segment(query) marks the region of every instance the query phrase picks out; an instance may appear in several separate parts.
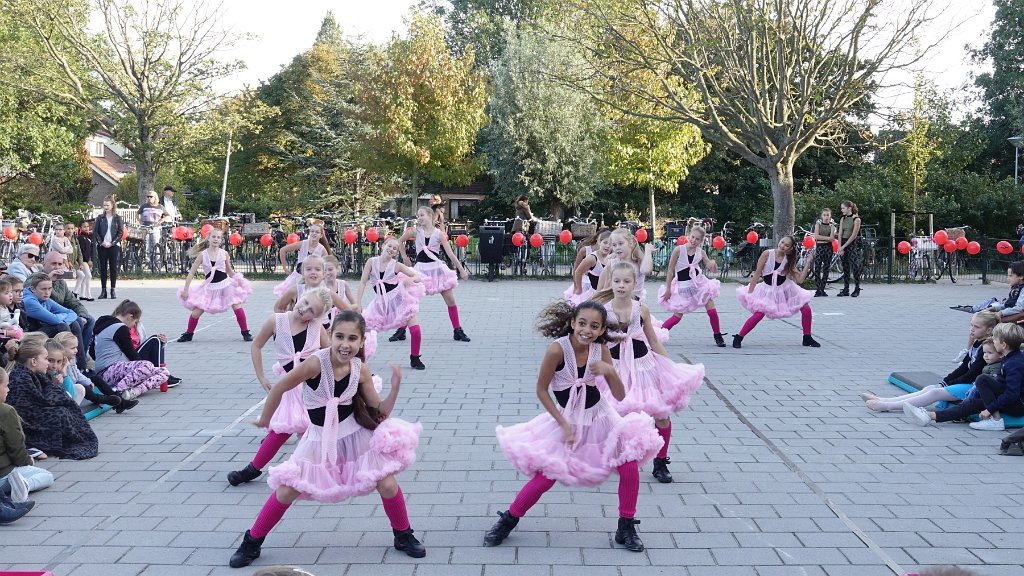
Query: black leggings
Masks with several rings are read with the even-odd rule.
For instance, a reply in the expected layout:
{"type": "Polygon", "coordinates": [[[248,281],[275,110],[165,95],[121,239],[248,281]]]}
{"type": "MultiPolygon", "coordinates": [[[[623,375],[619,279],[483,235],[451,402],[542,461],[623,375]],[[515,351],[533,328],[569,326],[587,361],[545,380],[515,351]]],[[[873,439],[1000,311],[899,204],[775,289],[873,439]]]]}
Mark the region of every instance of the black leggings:
{"type": "Polygon", "coordinates": [[[822,292],[825,290],[833,255],[832,245],[830,243],[817,243],[813,254],[812,269],[817,291],[822,292]]]}
{"type": "Polygon", "coordinates": [[[116,245],[112,245],[109,249],[102,246],[97,246],[99,268],[101,283],[101,288],[104,292],[107,288],[108,268],[109,266],[110,285],[111,289],[115,289],[117,280],[118,269],[120,260],[120,246],[116,245]]]}
{"type": "MultiPolygon", "coordinates": [[[[936,412],[936,422],[944,422],[962,420],[981,412],[989,405],[995,402],[996,398],[1005,390],[1007,384],[1001,379],[986,375],[980,375],[974,383],[978,393],[973,397],[965,400],[961,403],[936,412]]],[[[999,410],[1001,414],[1007,414],[1013,416],[1024,416],[1024,404],[1019,398],[999,410]]]]}
{"type": "Polygon", "coordinates": [[[844,250],[841,259],[844,276],[844,285],[847,290],[850,283],[851,275],[856,287],[859,288],[862,264],[862,248],[859,236],[844,250]]]}
{"type": "Polygon", "coordinates": [[[137,351],[141,358],[158,367],[162,366],[164,361],[164,348],[157,336],[151,336],[141,343],[137,351]]]}

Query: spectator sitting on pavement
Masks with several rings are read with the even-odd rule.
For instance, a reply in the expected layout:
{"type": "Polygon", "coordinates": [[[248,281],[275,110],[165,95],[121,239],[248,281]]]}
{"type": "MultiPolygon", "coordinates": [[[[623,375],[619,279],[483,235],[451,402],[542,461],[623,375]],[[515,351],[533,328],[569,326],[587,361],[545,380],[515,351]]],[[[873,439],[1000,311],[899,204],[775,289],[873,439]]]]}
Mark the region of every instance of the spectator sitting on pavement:
{"type": "Polygon", "coordinates": [[[97,320],[94,347],[96,362],[96,372],[126,399],[131,400],[165,382],[170,386],[172,377],[166,369],[143,358],[133,345],[130,334],[130,328],[138,323],[142,314],[141,308],[135,302],[126,299],[119,303],[110,316],[102,316],[97,320]]]}
{"type": "Polygon", "coordinates": [[[115,408],[116,413],[120,414],[132,408],[138,404],[138,400],[125,400],[98,375],[93,375],[91,379],[81,372],[74,363],[77,352],[78,340],[71,332],[61,332],[53,338],[64,347],[66,356],[69,361],[67,369],[68,375],[76,385],[81,385],[84,389],[84,398],[97,405],[108,405],[115,408]]]}
{"type": "Polygon", "coordinates": [[[25,437],[18,414],[13,407],[5,403],[8,395],[8,375],[4,370],[0,370],[0,524],[6,524],[24,515],[34,506],[34,502],[26,499],[29,492],[49,487],[53,484],[54,476],[47,470],[35,467],[33,458],[28,455],[25,444],[25,437]],[[17,503],[11,499],[11,495],[16,495],[17,503]]]}
{"type": "Polygon", "coordinates": [[[25,243],[20,246],[18,253],[18,259],[9,264],[7,270],[7,274],[24,281],[30,276],[39,270],[38,263],[40,252],[39,247],[30,243],[25,243]]]}
{"type": "Polygon", "coordinates": [[[50,299],[64,307],[75,312],[81,324],[80,333],[73,331],[79,338],[79,351],[75,361],[80,370],[85,370],[89,362],[88,351],[92,342],[95,319],[84,305],[68,286],[63,277],[68,270],[60,255],[52,252],[43,257],[42,270],[49,275],[52,281],[52,289],[50,299]]]}
{"type": "Polygon", "coordinates": [[[75,382],[70,376],[67,369],[68,364],[64,347],[56,339],[50,338],[43,343],[47,353],[48,367],[47,373],[55,385],[62,390],[80,406],[85,397],[85,387],[75,382]]]}
{"type": "MultiPolygon", "coordinates": [[[[28,284],[23,291],[25,313],[28,317],[28,323],[30,331],[40,331],[51,337],[62,331],[71,331],[79,340],[81,348],[83,339],[83,327],[88,326],[91,330],[92,324],[86,318],[80,318],[79,313],[62,305],[52,298],[53,292],[53,281],[47,272],[39,272],[30,277],[28,284]]],[[[78,359],[78,367],[85,370],[87,357],[80,348],[78,359]]]]}
{"type": "MultiPolygon", "coordinates": [[[[141,321],[129,327],[129,333],[134,347],[142,359],[147,360],[157,366],[166,367],[165,360],[165,347],[167,340],[167,336],[163,333],[158,333],[151,336],[147,336],[147,332],[141,321]]],[[[180,383],[181,379],[170,375],[168,382],[168,388],[176,387],[180,383]]]]}

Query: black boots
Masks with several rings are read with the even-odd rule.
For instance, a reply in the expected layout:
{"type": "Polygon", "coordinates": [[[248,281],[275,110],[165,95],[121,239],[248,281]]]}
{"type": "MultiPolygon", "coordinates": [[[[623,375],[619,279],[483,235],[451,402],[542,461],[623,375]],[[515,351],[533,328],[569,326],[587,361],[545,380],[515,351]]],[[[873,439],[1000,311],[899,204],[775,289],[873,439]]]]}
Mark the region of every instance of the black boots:
{"type": "Polygon", "coordinates": [[[814,297],[826,297],[829,295],[823,290],[817,290],[814,295],[814,297]]]}
{"type": "Polygon", "coordinates": [[[389,342],[404,341],[406,338],[406,329],[403,327],[396,330],[389,338],[389,342]]]}
{"type": "Polygon", "coordinates": [[[252,342],[253,338],[249,330],[242,330],[241,334],[243,341],[248,342],[252,342]]]}
{"type": "Polygon", "coordinates": [[[244,469],[227,473],[227,480],[231,486],[237,486],[243,483],[249,482],[259,477],[263,471],[256,469],[250,462],[244,469]]]}
{"type": "Polygon", "coordinates": [[[180,337],[175,341],[177,342],[191,342],[194,334],[190,332],[184,332],[186,333],[182,333],[180,337]]]}
{"type": "Polygon", "coordinates": [[[726,347],[726,344],[724,338],[725,333],[714,333],[714,339],[718,347],[726,347]]]}
{"type": "Polygon", "coordinates": [[[121,400],[120,404],[116,405],[114,409],[116,414],[121,414],[126,411],[131,409],[138,405],[139,401],[135,399],[126,399],[121,396],[121,400]]]}
{"type": "Polygon", "coordinates": [[[817,342],[812,336],[808,334],[803,336],[803,340],[802,342],[803,346],[816,348],[820,347],[820,343],[817,342]]]}
{"type": "Polygon", "coordinates": [[[110,299],[117,299],[115,287],[111,286],[110,293],[110,299]]]}
{"type": "Polygon", "coordinates": [[[409,556],[413,558],[422,558],[426,556],[426,551],[424,546],[417,540],[413,534],[413,530],[410,528],[403,531],[393,530],[394,536],[394,548],[400,551],[404,551],[409,556]]]}
{"type": "Polygon", "coordinates": [[[501,544],[509,535],[519,522],[519,518],[511,515],[509,511],[498,512],[499,521],[492,526],[485,534],[484,539],[484,546],[496,546],[501,544]]]}
{"type": "Polygon", "coordinates": [[[423,370],[427,367],[423,364],[421,360],[421,356],[417,355],[410,355],[410,364],[412,369],[417,370],[423,370]]]}
{"type": "Polygon", "coordinates": [[[643,552],[644,546],[638,535],[635,526],[641,522],[630,518],[619,518],[618,525],[614,538],[616,543],[622,545],[628,550],[635,552],[643,552]]]}
{"type": "Polygon", "coordinates": [[[454,333],[453,337],[455,341],[470,342],[471,340],[465,333],[462,328],[454,329],[454,333]]]}
{"type": "Polygon", "coordinates": [[[661,483],[672,483],[673,479],[669,471],[667,465],[672,461],[667,457],[665,458],[654,458],[652,475],[661,483]]]}
{"type": "Polygon", "coordinates": [[[846,297],[851,295],[848,286],[847,286],[837,294],[837,296],[842,297],[846,297]]]}
{"type": "Polygon", "coordinates": [[[734,335],[733,340],[732,347],[737,349],[741,348],[743,337],[743,336],[738,335],[734,335]]]}
{"type": "Polygon", "coordinates": [[[108,298],[108,294],[106,288],[104,288],[106,287],[102,288],[101,293],[98,297],[98,299],[106,299],[108,298]]]}
{"type": "Polygon", "coordinates": [[[247,530],[237,551],[231,557],[229,563],[230,567],[237,568],[248,566],[256,559],[260,557],[262,544],[264,543],[265,537],[257,538],[253,538],[247,530]]]}
{"type": "Polygon", "coordinates": [[[860,287],[856,286],[854,290],[850,295],[852,297],[857,297],[860,295],[861,291],[860,287]]]}

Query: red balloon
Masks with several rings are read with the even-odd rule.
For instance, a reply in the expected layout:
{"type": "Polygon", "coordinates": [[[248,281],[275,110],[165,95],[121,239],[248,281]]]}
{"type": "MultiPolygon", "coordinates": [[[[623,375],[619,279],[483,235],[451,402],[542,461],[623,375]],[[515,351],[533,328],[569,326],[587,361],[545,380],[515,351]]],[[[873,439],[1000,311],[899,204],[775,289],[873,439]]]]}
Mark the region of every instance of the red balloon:
{"type": "Polygon", "coordinates": [[[720,235],[713,237],[712,244],[713,248],[720,250],[724,249],[726,243],[724,237],[720,235]]]}
{"type": "Polygon", "coordinates": [[[833,252],[838,252],[840,248],[840,244],[838,240],[833,238],[832,245],[833,252]]]}
{"type": "Polygon", "coordinates": [[[37,246],[41,245],[43,241],[43,235],[38,232],[34,232],[29,235],[28,240],[31,243],[37,246]]]}
{"type": "Polygon", "coordinates": [[[971,255],[976,255],[980,253],[981,247],[980,243],[974,241],[970,241],[967,245],[966,251],[971,255]]]}
{"type": "Polygon", "coordinates": [[[469,244],[469,238],[466,234],[461,234],[456,237],[455,242],[456,245],[461,248],[466,248],[469,244]]]}
{"type": "Polygon", "coordinates": [[[9,240],[13,240],[17,238],[17,230],[12,226],[5,228],[4,232],[4,236],[9,240]]]}
{"type": "Polygon", "coordinates": [[[960,250],[965,250],[969,243],[966,237],[960,237],[955,240],[956,249],[960,250]]]}
{"type": "Polygon", "coordinates": [[[911,251],[912,247],[910,243],[906,241],[901,241],[897,246],[897,251],[901,254],[906,255],[911,251]]]}
{"type": "Polygon", "coordinates": [[[343,235],[343,239],[346,244],[350,245],[355,243],[357,239],[357,233],[353,230],[350,229],[345,231],[343,235]]]}
{"type": "Polygon", "coordinates": [[[686,236],[680,236],[679,238],[678,236],[676,243],[677,245],[682,246],[688,243],[688,237],[686,236]]]}
{"type": "MultiPolygon", "coordinates": [[[[128,235],[128,231],[126,227],[122,230],[121,240],[124,241],[127,239],[128,235]]],[[[31,234],[29,240],[31,241],[31,234]]]]}
{"type": "Polygon", "coordinates": [[[647,241],[648,237],[648,232],[644,229],[640,228],[635,233],[635,237],[638,242],[642,243],[647,241]]]}
{"type": "Polygon", "coordinates": [[[951,240],[946,240],[948,241],[943,244],[943,248],[945,252],[950,253],[955,252],[957,248],[956,242],[951,240]]]}
{"type": "Polygon", "coordinates": [[[259,241],[262,247],[270,247],[273,243],[273,239],[271,234],[268,233],[261,236],[259,241]]]}
{"type": "Polygon", "coordinates": [[[300,236],[296,233],[291,233],[286,237],[286,241],[289,245],[290,244],[296,243],[300,241],[300,236]]]}
{"type": "Polygon", "coordinates": [[[229,237],[229,241],[231,245],[236,247],[242,244],[243,240],[242,235],[237,232],[233,232],[229,237]]]}
{"type": "Polygon", "coordinates": [[[173,227],[171,231],[171,238],[174,240],[179,240],[180,238],[180,227],[173,227]]]}
{"type": "Polygon", "coordinates": [[[544,241],[542,236],[538,233],[534,233],[534,234],[530,236],[530,244],[535,248],[541,247],[544,241]]]}
{"type": "Polygon", "coordinates": [[[200,232],[202,238],[207,238],[210,232],[213,228],[214,227],[210,224],[206,224],[201,227],[200,232]]]}
{"type": "Polygon", "coordinates": [[[368,242],[374,242],[374,243],[378,241],[380,237],[379,231],[376,228],[372,227],[366,231],[365,236],[368,242]]]}
{"type": "Polygon", "coordinates": [[[815,245],[815,240],[811,235],[806,235],[802,242],[804,248],[809,249],[813,249],[815,245]]]}
{"type": "Polygon", "coordinates": [[[570,243],[573,239],[572,232],[568,230],[562,230],[559,235],[559,241],[564,244],[570,243]]]}
{"type": "Polygon", "coordinates": [[[514,246],[518,247],[522,246],[525,241],[525,236],[520,232],[515,232],[512,236],[511,240],[514,246]]]}
{"type": "Polygon", "coordinates": [[[1000,241],[996,244],[996,248],[999,253],[1003,255],[1007,255],[1013,252],[1013,248],[1011,244],[1004,240],[1000,241]]]}
{"type": "Polygon", "coordinates": [[[949,238],[947,232],[944,230],[940,230],[935,232],[933,238],[936,243],[940,245],[945,245],[945,244],[949,238]]]}
{"type": "Polygon", "coordinates": [[[752,230],[747,233],[746,237],[747,243],[752,244],[757,243],[759,239],[759,235],[754,231],[752,230]]]}
{"type": "Polygon", "coordinates": [[[194,239],[195,229],[191,227],[185,227],[186,235],[186,240],[190,240],[194,239]]]}

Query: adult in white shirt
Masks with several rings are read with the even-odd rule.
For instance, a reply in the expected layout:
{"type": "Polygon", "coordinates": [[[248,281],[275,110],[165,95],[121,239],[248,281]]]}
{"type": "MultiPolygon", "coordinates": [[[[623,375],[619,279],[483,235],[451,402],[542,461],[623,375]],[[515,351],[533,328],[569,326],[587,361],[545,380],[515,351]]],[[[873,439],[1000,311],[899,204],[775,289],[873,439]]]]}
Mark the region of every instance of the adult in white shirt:
{"type": "Polygon", "coordinates": [[[176,191],[173,187],[168,185],[163,190],[163,194],[162,203],[169,217],[169,222],[176,222],[181,219],[181,215],[176,206],[174,198],[176,191]]]}

